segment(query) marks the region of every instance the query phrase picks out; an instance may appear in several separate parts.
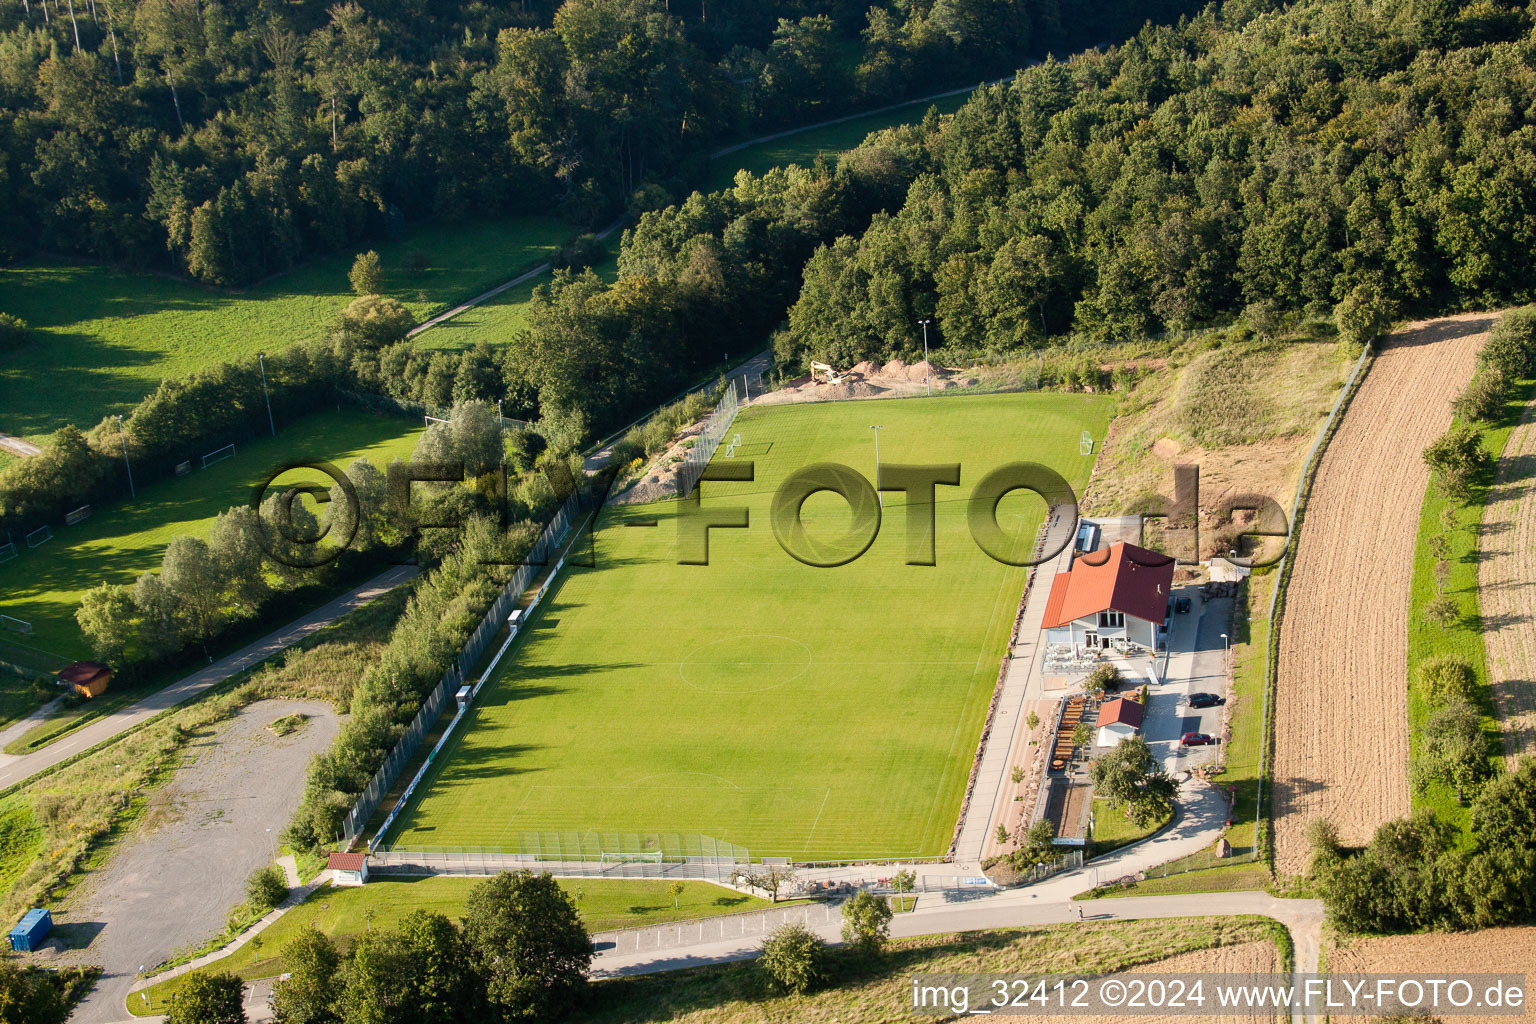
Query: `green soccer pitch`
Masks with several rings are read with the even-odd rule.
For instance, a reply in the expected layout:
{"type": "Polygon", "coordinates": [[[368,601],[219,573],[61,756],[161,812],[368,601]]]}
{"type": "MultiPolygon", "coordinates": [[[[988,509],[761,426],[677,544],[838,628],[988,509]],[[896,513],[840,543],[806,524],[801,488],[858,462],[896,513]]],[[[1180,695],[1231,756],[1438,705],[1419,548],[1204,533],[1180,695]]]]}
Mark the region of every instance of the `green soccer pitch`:
{"type": "MultiPolygon", "coordinates": [[[[591,546],[596,567],[569,568],[503,662],[386,844],[398,847],[496,846],[515,853],[528,832],[694,833],[746,846],[752,854],[808,860],[942,855],[948,847],[1027,572],[990,559],[969,536],[965,499],[988,472],[1005,463],[1034,460],[1055,467],[1081,494],[1095,458],[1079,454],[1082,430],[1102,440],[1113,402],[1083,395],[1028,394],[853,402],[749,408],[730,429],[742,439],[737,457],[755,460],[755,482],[702,484],[703,506],[748,506],[750,528],[711,530],[709,565],[678,565],[676,502],[604,508],[591,546]],[[938,489],[936,567],[906,566],[904,495],[888,493],[879,537],[861,558],[839,568],[814,568],[793,560],[776,542],[768,517],[771,494],[788,473],[814,462],[840,462],[874,478],[874,424],[879,424],[880,457],[887,463],[961,463],[961,486],[938,489]]],[[[1044,515],[1042,500],[1019,490],[999,503],[998,520],[1026,556],[1044,515]]],[[[803,514],[810,534],[830,539],[845,532],[851,519],[842,498],[823,492],[806,501],[803,514]]]]}

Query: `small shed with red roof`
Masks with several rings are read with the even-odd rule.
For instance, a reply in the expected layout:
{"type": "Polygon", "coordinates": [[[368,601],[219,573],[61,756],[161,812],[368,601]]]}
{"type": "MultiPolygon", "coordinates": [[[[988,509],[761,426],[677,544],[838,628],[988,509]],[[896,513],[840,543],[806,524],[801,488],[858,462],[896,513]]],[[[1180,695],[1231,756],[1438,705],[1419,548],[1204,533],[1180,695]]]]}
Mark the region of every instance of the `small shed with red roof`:
{"type": "Polygon", "coordinates": [[[60,687],[87,698],[99,695],[107,690],[113,675],[109,667],[103,663],[91,661],[78,661],[62,669],[58,674],[60,687]]]}
{"type": "Polygon", "coordinates": [[[368,877],[367,855],[363,853],[346,853],[334,852],[329,854],[327,861],[327,868],[331,874],[333,884],[338,886],[349,885],[363,885],[368,877]]]}
{"type": "Polygon", "coordinates": [[[1171,557],[1123,542],[1077,557],[1070,571],[1054,576],[1042,621],[1047,643],[1070,644],[1076,653],[1080,648],[1157,651],[1162,645],[1162,635],[1170,616],[1170,600],[1175,563],[1171,557]]]}
{"type": "Polygon", "coordinates": [[[1127,739],[1136,735],[1142,723],[1144,714],[1143,706],[1137,701],[1127,698],[1119,698],[1101,705],[1096,723],[1097,727],[1096,746],[1115,746],[1127,739]]]}

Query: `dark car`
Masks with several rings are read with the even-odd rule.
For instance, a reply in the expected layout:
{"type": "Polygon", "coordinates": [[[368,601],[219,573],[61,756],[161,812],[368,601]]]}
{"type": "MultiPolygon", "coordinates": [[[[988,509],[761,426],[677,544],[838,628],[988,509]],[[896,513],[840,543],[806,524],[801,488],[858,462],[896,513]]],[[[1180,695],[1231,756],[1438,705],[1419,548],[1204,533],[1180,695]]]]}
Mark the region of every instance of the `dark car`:
{"type": "Polygon", "coordinates": [[[1193,693],[1188,696],[1187,703],[1191,708],[1208,708],[1223,705],[1226,698],[1210,693],[1193,693]]]}
{"type": "Polygon", "coordinates": [[[1183,734],[1181,741],[1182,745],[1187,746],[1193,746],[1209,745],[1217,743],[1215,737],[1208,734],[1193,732],[1183,734]]]}
{"type": "Polygon", "coordinates": [[[1174,600],[1174,609],[1176,613],[1181,614],[1187,613],[1191,610],[1192,604],[1191,599],[1187,597],[1179,597],[1174,600]]]}

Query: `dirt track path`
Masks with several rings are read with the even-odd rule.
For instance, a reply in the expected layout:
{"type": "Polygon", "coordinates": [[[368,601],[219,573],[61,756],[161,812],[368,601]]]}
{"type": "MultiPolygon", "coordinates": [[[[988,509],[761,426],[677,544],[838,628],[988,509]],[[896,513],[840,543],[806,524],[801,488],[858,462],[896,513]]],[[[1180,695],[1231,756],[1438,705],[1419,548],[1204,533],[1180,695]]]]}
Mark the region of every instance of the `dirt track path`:
{"type": "Polygon", "coordinates": [[[1450,403],[1472,373],[1476,353],[1496,317],[1480,312],[1412,324],[1387,338],[1325,453],[1315,481],[1297,543],[1282,630],[1275,719],[1274,807],[1277,873],[1302,873],[1309,855],[1303,829],[1310,820],[1321,815],[1335,822],[1346,845],[1363,844],[1383,821],[1409,813],[1406,688],[1409,593],[1417,523],[1429,477],[1421,450],[1450,425],[1450,403]]]}
{"type": "Polygon", "coordinates": [[[1519,756],[1536,754],[1536,619],[1530,611],[1536,604],[1536,464],[1536,404],[1528,406],[1522,423],[1511,433],[1497,471],[1496,482],[1485,509],[1480,545],[1479,588],[1489,671],[1502,727],[1508,768],[1514,768],[1519,756]]]}

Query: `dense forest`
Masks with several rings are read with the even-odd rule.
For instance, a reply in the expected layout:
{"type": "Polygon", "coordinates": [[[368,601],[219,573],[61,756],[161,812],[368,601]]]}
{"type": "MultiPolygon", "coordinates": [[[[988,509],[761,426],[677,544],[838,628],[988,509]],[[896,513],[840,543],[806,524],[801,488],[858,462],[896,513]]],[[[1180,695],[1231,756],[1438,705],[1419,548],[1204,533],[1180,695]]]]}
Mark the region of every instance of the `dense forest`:
{"type": "Polygon", "coordinates": [[[1406,0],[1378,3],[1331,0],[1289,6],[1234,0],[1175,27],[1147,27],[1121,47],[1033,67],[1011,83],[979,91],[951,120],[926,132],[914,163],[919,172],[899,210],[819,249],[808,264],[779,355],[842,362],[916,352],[915,321],[933,316],[945,343],[974,353],[1039,346],[1044,336],[1074,331],[1105,341],[1146,337],[1246,316],[1260,326],[1286,314],[1339,315],[1339,323],[1531,300],[1536,276],[1528,256],[1536,245],[1536,96],[1531,9],[1494,0],[1406,0]]]}
{"type": "Polygon", "coordinates": [[[265,0],[8,0],[0,9],[0,260],[50,252],[178,271],[213,284],[247,284],[325,251],[398,231],[409,221],[557,209],[576,224],[591,224],[635,203],[659,205],[682,193],[714,142],[1010,72],[1030,56],[1130,32],[1147,17],[1176,17],[1173,0],[1111,0],[1084,26],[1060,0],[794,0],[774,3],[722,0],[530,0],[504,5],[436,0],[280,4],[265,0]]]}

